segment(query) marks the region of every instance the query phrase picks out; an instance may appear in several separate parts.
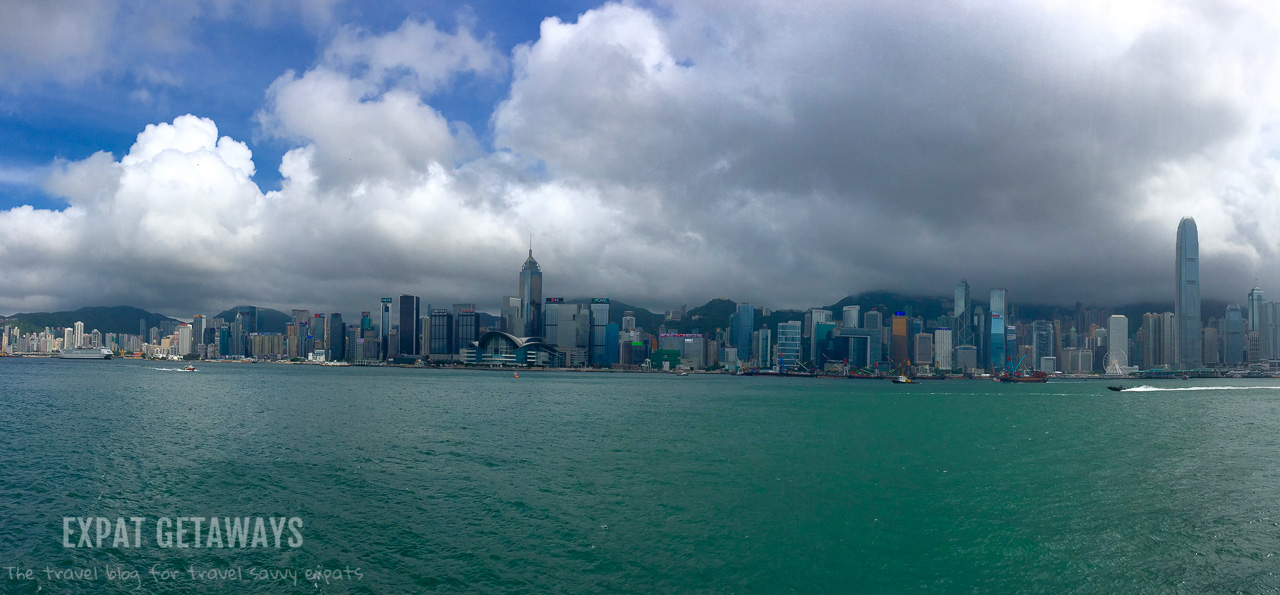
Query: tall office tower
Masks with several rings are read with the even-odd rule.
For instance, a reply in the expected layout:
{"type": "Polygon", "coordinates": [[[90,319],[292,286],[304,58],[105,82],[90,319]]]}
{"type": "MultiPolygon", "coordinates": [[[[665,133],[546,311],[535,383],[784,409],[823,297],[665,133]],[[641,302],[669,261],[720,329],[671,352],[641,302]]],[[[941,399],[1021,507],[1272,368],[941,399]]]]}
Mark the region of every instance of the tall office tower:
{"type": "Polygon", "coordinates": [[[895,312],[891,320],[891,330],[890,349],[892,361],[895,367],[900,367],[906,365],[909,355],[908,351],[909,347],[908,342],[908,321],[905,312],[895,312]]]}
{"type": "Polygon", "coordinates": [[[360,333],[373,330],[373,324],[370,311],[361,311],[361,320],[359,328],[360,333]]]}
{"type": "Polygon", "coordinates": [[[1206,365],[1215,366],[1220,363],[1219,351],[1218,347],[1219,341],[1218,328],[1212,326],[1206,326],[1203,330],[1203,355],[1206,365]]]}
{"type": "Polygon", "coordinates": [[[542,312],[543,327],[537,336],[543,337],[546,343],[559,347],[559,325],[561,313],[561,309],[569,306],[562,303],[564,298],[554,297],[549,297],[544,300],[542,312]]]}
{"type": "Polygon", "coordinates": [[[177,331],[178,339],[177,352],[182,355],[187,355],[192,353],[193,343],[193,338],[192,329],[190,325],[184,323],[179,325],[177,331]]]}
{"type": "Polygon", "coordinates": [[[1175,309],[1176,325],[1175,345],[1177,369],[1193,369],[1203,366],[1202,351],[1201,293],[1199,283],[1198,254],[1198,234],[1194,218],[1184,217],[1178,226],[1176,248],[1176,280],[1175,309]]]}
{"type": "Polygon", "coordinates": [[[737,350],[738,359],[744,361],[751,361],[753,352],[752,339],[752,334],[754,330],[754,308],[751,304],[739,303],[732,317],[731,331],[732,335],[732,344],[737,350]]]}
{"type": "Polygon", "coordinates": [[[1054,358],[1053,362],[1057,362],[1057,349],[1055,349],[1056,338],[1053,321],[1040,320],[1032,322],[1032,337],[1031,344],[1033,348],[1032,365],[1038,371],[1052,372],[1055,370],[1044,370],[1041,366],[1044,358],[1054,358]]]}
{"type": "Polygon", "coordinates": [[[413,295],[400,295],[399,300],[399,309],[398,313],[399,321],[399,356],[404,357],[417,357],[422,355],[421,334],[421,310],[420,297],[413,295]]]}
{"type": "Polygon", "coordinates": [[[456,303],[452,305],[453,320],[453,354],[460,354],[462,349],[469,347],[471,342],[478,339],[478,318],[475,314],[475,303],[456,303]]]}
{"type": "MultiPolygon", "coordinates": [[[[1113,315],[1108,319],[1107,336],[1107,353],[1105,357],[1105,371],[1111,372],[1115,365],[1123,368],[1128,366],[1128,327],[1127,318],[1122,315],[1113,315]]],[[[1197,328],[1196,341],[1200,342],[1200,335],[1197,328]]]]}
{"type": "Polygon", "coordinates": [[[385,297],[381,299],[382,311],[380,333],[379,354],[378,359],[385,361],[388,357],[389,351],[390,311],[393,300],[391,297],[385,297]]]}
{"type": "Polygon", "coordinates": [[[913,364],[920,365],[929,365],[933,363],[934,357],[933,335],[925,332],[921,332],[914,335],[913,347],[914,355],[913,364]]]}
{"type": "Polygon", "coordinates": [[[879,331],[883,328],[883,314],[876,310],[871,310],[864,315],[864,329],[879,331]]]}
{"type": "Polygon", "coordinates": [[[1227,306],[1224,323],[1224,346],[1223,363],[1230,365],[1237,365],[1245,362],[1244,345],[1245,325],[1241,308],[1237,303],[1227,306]]]}
{"type": "Polygon", "coordinates": [[[633,311],[627,310],[629,311],[624,311],[621,321],[621,331],[632,331],[636,330],[636,319],[633,311]]]}
{"type": "Polygon", "coordinates": [[[329,329],[327,333],[327,337],[328,359],[334,361],[342,361],[346,359],[346,326],[340,313],[332,313],[329,318],[329,329]]]}
{"type": "MultiPolygon", "coordinates": [[[[192,336],[195,346],[204,345],[204,340],[206,324],[205,317],[199,314],[193,315],[193,321],[191,325],[192,336]]],[[[192,349],[194,353],[196,350],[192,349]]]]}
{"type": "Polygon", "coordinates": [[[791,321],[778,324],[778,336],[777,340],[778,352],[778,366],[783,371],[789,371],[798,369],[801,355],[801,345],[802,323],[798,321],[791,321]]]}
{"type": "Polygon", "coordinates": [[[976,345],[972,325],[972,305],[970,293],[970,285],[963,279],[954,289],[954,302],[952,316],[954,318],[952,338],[956,346],[976,345]]]}
{"type": "Polygon", "coordinates": [[[236,309],[234,318],[240,317],[241,331],[243,333],[260,332],[259,323],[259,315],[257,307],[253,306],[241,306],[236,309]]]}
{"type": "Polygon", "coordinates": [[[1004,288],[991,289],[990,298],[990,326],[989,341],[990,367],[993,373],[1004,370],[1011,364],[1007,360],[1006,348],[1004,339],[1005,335],[1005,321],[1007,292],[1004,288]]]}
{"type": "Polygon", "coordinates": [[[821,350],[819,344],[827,337],[821,337],[814,332],[818,325],[831,322],[832,320],[832,312],[828,310],[816,309],[809,310],[806,314],[806,318],[808,326],[803,330],[804,336],[809,337],[808,352],[809,361],[817,364],[821,350]]]}
{"type": "Polygon", "coordinates": [[[762,325],[761,329],[753,333],[754,338],[753,343],[754,363],[758,369],[769,369],[772,365],[771,357],[772,345],[772,334],[767,325],[762,325]]]}
{"type": "Polygon", "coordinates": [[[1259,360],[1263,361],[1276,359],[1280,359],[1280,303],[1274,302],[1266,302],[1259,309],[1258,324],[1259,346],[1259,360]]]}
{"type": "Polygon", "coordinates": [[[933,330],[933,338],[934,358],[933,365],[938,369],[944,371],[951,370],[954,366],[952,354],[953,348],[953,343],[952,341],[953,333],[951,328],[944,327],[933,330]]]}
{"type": "Polygon", "coordinates": [[[538,336],[542,328],[541,317],[542,300],[542,273],[537,262],[533,257],[531,247],[528,256],[522,267],[520,275],[520,293],[519,297],[521,306],[520,313],[524,326],[519,333],[512,333],[524,337],[538,336]]]}
{"type": "Polygon", "coordinates": [[[76,321],[74,324],[74,331],[72,344],[67,346],[69,348],[79,348],[84,346],[84,324],[80,321],[76,321]]]}
{"type": "Polygon", "coordinates": [[[501,314],[503,326],[503,331],[513,335],[523,337],[522,333],[527,329],[521,314],[521,300],[519,296],[503,296],[501,303],[500,314],[501,314]]]}
{"type": "Polygon", "coordinates": [[[312,315],[310,327],[313,338],[311,351],[325,351],[326,357],[331,349],[329,346],[329,334],[330,328],[327,321],[327,316],[322,313],[317,313],[312,315]]]}
{"type": "Polygon", "coordinates": [[[842,314],[842,326],[845,328],[859,328],[860,306],[853,305],[843,307],[842,314]]]}
{"type": "Polygon", "coordinates": [[[444,356],[454,354],[454,334],[453,315],[448,309],[431,309],[429,321],[431,327],[429,349],[429,354],[433,356],[444,356]]]}
{"type": "Polygon", "coordinates": [[[1247,331],[1259,331],[1260,309],[1265,302],[1265,298],[1263,290],[1259,287],[1255,287],[1248,293],[1248,318],[1247,322],[1248,326],[1247,331]]]}
{"type": "Polygon", "coordinates": [[[608,361],[607,342],[607,329],[610,305],[609,298],[592,298],[590,306],[588,356],[588,365],[594,367],[607,367],[612,363],[608,361]]]}
{"type": "Polygon", "coordinates": [[[139,323],[139,335],[140,339],[145,341],[148,335],[147,330],[148,329],[147,324],[145,318],[140,318],[139,323]]]}

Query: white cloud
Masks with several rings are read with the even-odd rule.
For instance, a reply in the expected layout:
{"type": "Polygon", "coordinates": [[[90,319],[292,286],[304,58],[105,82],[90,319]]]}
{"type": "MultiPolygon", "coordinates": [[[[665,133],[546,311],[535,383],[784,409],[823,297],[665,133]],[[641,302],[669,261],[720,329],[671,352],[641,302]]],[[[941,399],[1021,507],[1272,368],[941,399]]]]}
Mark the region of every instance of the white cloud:
{"type": "Polygon", "coordinates": [[[1185,213],[1199,219],[1207,281],[1241,294],[1280,252],[1280,102],[1276,14],[1250,4],[1212,13],[1172,2],[1138,13],[1099,3],[1082,5],[969,2],[942,11],[927,3],[866,4],[761,2],[753,6],[682,2],[655,13],[633,5],[606,5],[571,22],[547,19],[538,39],[513,51],[511,91],[491,117],[496,152],[484,152],[471,131],[430,104],[464,75],[500,79],[508,67],[491,40],[463,26],[451,34],[412,19],[386,35],[345,28],[311,70],[283,74],[271,86],[258,118],[267,133],[295,144],[281,162],[282,190],[264,193],[250,180],[256,166],[245,143],[220,136],[213,122],[189,115],[145,129],[127,155],[55,164],[48,188],[70,203],[63,212],[17,208],[0,214],[0,273],[16,288],[0,296],[0,311],[80,304],[74,296],[97,295],[95,302],[207,310],[243,301],[359,312],[387,293],[412,290],[428,302],[475,301],[488,308],[512,292],[529,231],[551,295],[608,295],[657,307],[723,296],[781,307],[813,305],[872,288],[944,293],[959,279],[1011,288],[1015,302],[1161,299],[1169,278],[1174,226],[1185,213]]]}

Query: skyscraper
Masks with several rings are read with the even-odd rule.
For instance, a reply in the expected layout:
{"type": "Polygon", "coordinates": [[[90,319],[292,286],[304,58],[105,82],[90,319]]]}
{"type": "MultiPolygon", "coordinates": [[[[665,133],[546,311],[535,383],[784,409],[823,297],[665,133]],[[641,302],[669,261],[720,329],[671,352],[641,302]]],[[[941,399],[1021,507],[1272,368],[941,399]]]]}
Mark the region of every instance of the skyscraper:
{"type": "Polygon", "coordinates": [[[962,280],[954,289],[954,299],[952,316],[954,320],[952,340],[956,346],[975,345],[971,321],[972,305],[970,295],[970,287],[966,280],[962,280]]]}
{"type": "Polygon", "coordinates": [[[860,324],[859,320],[860,316],[860,306],[856,305],[844,306],[842,312],[842,326],[846,328],[859,328],[860,324]]]}
{"type": "Polygon", "coordinates": [[[993,373],[1005,370],[1011,364],[1006,361],[1005,336],[1005,319],[1007,292],[1004,288],[991,289],[990,298],[990,342],[988,351],[990,355],[990,367],[993,373]]]}
{"type": "Polygon", "coordinates": [[[1263,290],[1259,287],[1255,287],[1248,293],[1248,326],[1247,331],[1255,331],[1259,330],[1260,311],[1261,307],[1266,301],[1263,290]]]}
{"type": "MultiPolygon", "coordinates": [[[[1113,315],[1108,319],[1107,338],[1107,353],[1105,357],[1105,371],[1109,373],[1114,371],[1115,367],[1125,368],[1129,365],[1127,352],[1128,346],[1128,332],[1127,317],[1120,315],[1113,315]]],[[[1201,340],[1198,327],[1195,336],[1197,343],[1201,340]]]]}
{"type": "Polygon", "coordinates": [[[737,349],[738,358],[743,361],[751,361],[753,352],[752,335],[754,328],[754,307],[750,304],[737,304],[736,310],[732,317],[731,331],[732,335],[732,346],[737,349]]]}
{"type": "Polygon", "coordinates": [[[1224,344],[1223,363],[1230,365],[1236,365],[1244,362],[1244,324],[1241,309],[1237,303],[1227,306],[1224,323],[1224,344]]]}
{"type": "Polygon", "coordinates": [[[1176,285],[1175,304],[1177,369],[1193,369],[1203,366],[1202,349],[1201,293],[1199,283],[1198,254],[1198,234],[1194,218],[1184,217],[1178,225],[1176,247],[1176,285]]]}
{"type": "Polygon", "coordinates": [[[789,371],[798,369],[801,355],[801,321],[787,321],[779,324],[777,344],[778,348],[778,366],[783,371],[789,371]]]}
{"type": "Polygon", "coordinates": [[[332,313],[329,318],[328,346],[329,354],[327,359],[334,361],[346,360],[346,326],[343,321],[341,313],[332,313]]]}
{"type": "Polygon", "coordinates": [[[399,357],[416,357],[422,354],[421,341],[420,314],[421,306],[419,297],[412,295],[401,295],[399,299],[399,357]]]}
{"type": "Polygon", "coordinates": [[[522,267],[520,275],[520,292],[519,296],[521,305],[520,315],[524,326],[519,333],[512,333],[525,337],[540,336],[542,329],[541,317],[542,299],[542,273],[537,262],[533,257],[531,247],[528,256],[522,267]]]}
{"type": "Polygon", "coordinates": [[[380,348],[379,359],[384,360],[388,359],[389,353],[390,309],[393,299],[390,297],[381,298],[382,312],[380,335],[380,348]]]}
{"type": "Polygon", "coordinates": [[[609,361],[607,346],[607,329],[610,313],[610,303],[609,298],[591,298],[589,314],[588,359],[588,365],[595,367],[608,367],[613,363],[609,361]]]}

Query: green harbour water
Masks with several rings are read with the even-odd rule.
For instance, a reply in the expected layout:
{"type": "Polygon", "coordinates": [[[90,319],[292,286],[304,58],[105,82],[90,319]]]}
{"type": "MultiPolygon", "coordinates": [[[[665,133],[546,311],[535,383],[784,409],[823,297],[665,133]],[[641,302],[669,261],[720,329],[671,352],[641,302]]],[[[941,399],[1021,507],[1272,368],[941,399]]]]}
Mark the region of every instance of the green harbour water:
{"type": "Polygon", "coordinates": [[[903,386],[881,381],[693,375],[483,371],[197,363],[198,373],[176,372],[177,363],[2,358],[0,362],[0,566],[36,570],[32,581],[0,574],[0,593],[227,592],[286,593],[543,592],[956,593],[1251,593],[1280,591],[1280,380],[1127,381],[1150,389],[1111,393],[1100,380],[1010,386],[987,381],[925,381],[903,386]],[[63,547],[63,517],[297,517],[303,521],[301,547],[162,548],[148,523],[138,547],[63,547]],[[314,569],[359,569],[359,579],[306,580],[301,574],[314,569]],[[98,578],[47,578],[46,570],[99,569],[98,578]],[[294,570],[299,580],[251,578],[250,569],[294,570]],[[187,570],[240,570],[240,578],[192,578],[187,570]],[[107,579],[102,568],[139,570],[138,581],[107,579]],[[150,569],[175,573],[157,582],[150,569]]]}

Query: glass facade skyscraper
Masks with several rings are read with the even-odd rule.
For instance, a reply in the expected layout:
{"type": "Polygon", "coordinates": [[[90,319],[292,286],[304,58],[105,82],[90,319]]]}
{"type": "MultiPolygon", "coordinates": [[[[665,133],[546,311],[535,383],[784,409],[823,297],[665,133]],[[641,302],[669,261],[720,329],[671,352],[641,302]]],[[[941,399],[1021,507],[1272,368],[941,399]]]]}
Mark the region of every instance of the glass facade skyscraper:
{"type": "Polygon", "coordinates": [[[1201,295],[1199,283],[1198,254],[1198,235],[1196,223],[1192,217],[1184,217],[1178,225],[1176,247],[1176,288],[1175,301],[1176,339],[1175,346],[1178,369],[1195,369],[1203,366],[1202,347],[1201,295]]]}
{"type": "Polygon", "coordinates": [[[524,262],[520,275],[520,317],[525,327],[519,330],[520,336],[527,337],[541,336],[542,326],[541,317],[542,299],[542,272],[530,249],[528,259],[524,262]]]}
{"type": "Polygon", "coordinates": [[[754,307],[750,304],[738,304],[732,322],[731,332],[732,336],[732,344],[737,350],[738,360],[751,362],[753,355],[752,334],[754,330],[754,307]]]}
{"type": "Polygon", "coordinates": [[[415,357],[422,354],[421,335],[420,297],[412,295],[401,295],[399,299],[399,357],[415,357]]]}
{"type": "Polygon", "coordinates": [[[1005,370],[1010,364],[1007,360],[1007,356],[1005,348],[1005,343],[1002,339],[1005,335],[1005,323],[1007,293],[1005,289],[999,288],[990,290],[990,342],[989,346],[990,360],[990,366],[993,373],[1005,370]]]}
{"type": "Polygon", "coordinates": [[[610,312],[609,298],[592,298],[590,303],[588,364],[593,367],[608,367],[613,363],[608,360],[607,337],[607,328],[610,312]]]}

